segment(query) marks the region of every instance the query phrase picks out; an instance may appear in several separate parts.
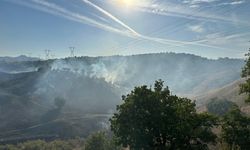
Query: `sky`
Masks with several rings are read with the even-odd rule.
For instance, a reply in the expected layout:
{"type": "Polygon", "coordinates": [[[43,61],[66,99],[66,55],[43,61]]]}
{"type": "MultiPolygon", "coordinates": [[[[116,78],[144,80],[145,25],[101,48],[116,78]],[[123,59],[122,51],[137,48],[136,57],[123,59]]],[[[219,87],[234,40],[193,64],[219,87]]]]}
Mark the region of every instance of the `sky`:
{"type": "Polygon", "coordinates": [[[250,0],[0,0],[0,56],[12,56],[25,55],[44,58],[46,49],[50,51],[50,58],[58,58],[71,56],[69,47],[75,47],[74,55],[79,56],[99,56],[122,55],[130,55],[148,53],[173,52],[180,53],[188,53],[210,58],[226,57],[237,58],[242,58],[248,50],[250,46],[250,0]]]}

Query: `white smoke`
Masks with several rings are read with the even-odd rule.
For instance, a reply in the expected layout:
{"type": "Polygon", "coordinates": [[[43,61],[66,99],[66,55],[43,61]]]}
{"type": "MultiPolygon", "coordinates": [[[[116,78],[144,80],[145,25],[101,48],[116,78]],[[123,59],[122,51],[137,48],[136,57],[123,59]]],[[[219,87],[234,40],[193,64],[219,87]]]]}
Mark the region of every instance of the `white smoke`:
{"type": "Polygon", "coordinates": [[[110,83],[115,84],[125,79],[127,75],[126,73],[128,68],[126,59],[122,58],[117,58],[120,60],[115,60],[107,58],[100,58],[98,61],[91,64],[87,64],[85,61],[77,60],[57,60],[52,64],[51,69],[51,70],[58,71],[69,71],[75,73],[76,75],[83,76],[81,75],[87,76],[91,78],[101,78],[105,80],[106,82],[110,83]]]}

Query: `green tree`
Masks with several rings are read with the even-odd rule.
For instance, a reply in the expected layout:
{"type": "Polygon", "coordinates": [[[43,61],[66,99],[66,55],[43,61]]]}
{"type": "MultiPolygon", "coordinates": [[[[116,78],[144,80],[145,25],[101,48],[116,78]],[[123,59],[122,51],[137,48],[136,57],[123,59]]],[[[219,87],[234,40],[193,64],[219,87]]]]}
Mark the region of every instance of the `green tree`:
{"type": "Polygon", "coordinates": [[[240,147],[241,149],[242,150],[249,150],[250,148],[250,118],[242,114],[239,108],[235,108],[226,115],[223,117],[222,124],[222,138],[230,147],[230,149],[232,149],[236,147],[240,147]]]}
{"type": "Polygon", "coordinates": [[[164,88],[162,79],[155,82],[154,89],[148,88],[147,86],[135,87],[133,91],[126,96],[122,96],[123,104],[117,106],[117,111],[110,120],[111,124],[111,129],[116,137],[117,143],[134,150],[161,149],[207,149],[207,143],[215,142],[216,135],[212,133],[211,128],[216,124],[216,118],[206,113],[201,114],[197,114],[195,108],[195,103],[188,99],[184,98],[180,98],[174,95],[171,95],[168,87],[164,88]]]}
{"type": "Polygon", "coordinates": [[[247,98],[246,98],[245,102],[249,103],[250,101],[250,77],[249,79],[250,75],[250,48],[249,51],[247,54],[244,55],[248,57],[247,58],[245,61],[246,63],[242,70],[242,72],[241,77],[246,79],[245,83],[241,84],[240,85],[240,94],[244,93],[247,94],[247,98]]]}

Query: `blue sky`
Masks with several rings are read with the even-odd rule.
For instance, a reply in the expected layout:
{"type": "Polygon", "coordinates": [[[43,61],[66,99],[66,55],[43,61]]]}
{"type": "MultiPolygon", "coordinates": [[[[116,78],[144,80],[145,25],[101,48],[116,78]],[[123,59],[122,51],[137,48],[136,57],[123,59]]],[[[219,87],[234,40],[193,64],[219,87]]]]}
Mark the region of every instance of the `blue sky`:
{"type": "Polygon", "coordinates": [[[16,56],[21,54],[44,57],[44,49],[50,49],[53,57],[66,57],[70,55],[68,47],[72,46],[76,47],[76,56],[86,55],[90,56],[125,55],[148,53],[166,52],[189,53],[211,58],[226,57],[242,57],[247,51],[250,46],[250,0],[0,0],[0,55],[16,56]]]}

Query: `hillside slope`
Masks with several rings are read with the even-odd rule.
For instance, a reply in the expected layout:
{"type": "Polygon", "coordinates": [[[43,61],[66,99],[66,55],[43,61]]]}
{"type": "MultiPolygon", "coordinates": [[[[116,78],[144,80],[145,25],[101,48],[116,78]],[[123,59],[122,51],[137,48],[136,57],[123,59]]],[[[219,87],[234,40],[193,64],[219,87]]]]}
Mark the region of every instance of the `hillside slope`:
{"type": "MultiPolygon", "coordinates": [[[[244,64],[244,60],[224,58],[214,60],[188,54],[162,53],[158,54],[147,54],[128,56],[90,57],[79,57],[60,59],[41,61],[0,62],[0,112],[2,115],[0,117],[0,138],[16,138],[22,136],[27,137],[32,136],[43,136],[47,137],[56,136],[62,137],[75,136],[83,136],[95,130],[108,127],[107,120],[115,109],[116,105],[121,102],[121,95],[130,92],[134,86],[147,85],[152,85],[156,79],[162,79],[170,88],[173,93],[182,96],[194,97],[215,89],[219,89],[226,86],[231,83],[240,79],[241,68],[244,64]],[[54,101],[58,98],[65,100],[63,107],[59,109],[54,101]]],[[[197,99],[201,105],[207,99],[216,96],[212,93],[197,99]]],[[[228,97],[229,90],[234,90],[230,87],[225,90],[221,89],[221,95],[228,97]]]]}
{"type": "Polygon", "coordinates": [[[213,100],[227,100],[233,102],[239,106],[244,113],[250,114],[250,106],[245,103],[246,94],[239,94],[240,89],[239,85],[243,83],[244,83],[244,79],[240,79],[238,80],[233,82],[221,88],[215,89],[208,92],[204,94],[194,97],[193,100],[194,98],[197,102],[198,109],[202,110],[200,109],[206,110],[206,105],[213,100]]]}
{"type": "Polygon", "coordinates": [[[240,79],[235,81],[220,88],[212,90],[207,93],[205,93],[201,95],[194,97],[200,105],[205,104],[210,100],[214,98],[221,99],[226,99],[236,103],[241,106],[242,105],[244,105],[244,101],[245,95],[243,94],[239,94],[240,88],[239,89],[239,84],[243,83],[245,81],[242,79],[240,79]]]}

